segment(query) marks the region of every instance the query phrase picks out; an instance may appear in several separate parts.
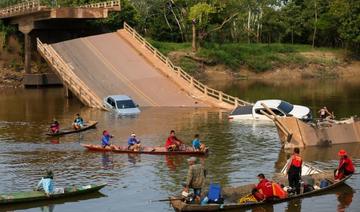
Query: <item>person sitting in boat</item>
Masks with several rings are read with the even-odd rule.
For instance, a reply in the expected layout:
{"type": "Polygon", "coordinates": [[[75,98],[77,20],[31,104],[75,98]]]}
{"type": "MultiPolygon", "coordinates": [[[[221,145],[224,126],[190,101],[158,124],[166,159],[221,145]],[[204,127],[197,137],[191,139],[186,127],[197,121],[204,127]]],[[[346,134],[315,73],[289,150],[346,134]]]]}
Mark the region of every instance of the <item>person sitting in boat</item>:
{"type": "Polygon", "coordinates": [[[206,147],[205,144],[203,144],[201,143],[199,138],[199,134],[195,134],[194,139],[192,142],[192,146],[195,152],[196,151],[200,151],[204,152],[206,151],[206,147]]]}
{"type": "Polygon", "coordinates": [[[42,190],[49,196],[50,194],[54,192],[53,174],[53,172],[49,170],[48,170],[45,177],[42,178],[39,182],[36,188],[37,191],[42,190]]]}
{"type": "Polygon", "coordinates": [[[134,151],[140,151],[141,147],[140,140],[136,138],[136,134],[134,133],[132,133],[128,140],[128,149],[134,151]]]}
{"type": "Polygon", "coordinates": [[[197,163],[197,158],[195,157],[189,157],[191,158],[187,159],[189,167],[187,175],[186,183],[183,185],[184,187],[183,191],[189,193],[189,189],[192,188],[195,196],[194,200],[196,201],[194,202],[200,203],[200,201],[201,191],[204,185],[206,176],[204,166],[201,164],[197,163]]]}
{"type": "Polygon", "coordinates": [[[73,123],[73,126],[75,130],[79,130],[80,129],[84,126],[84,122],[82,116],[81,118],[80,114],[76,114],[77,117],[75,119],[73,123]]]}
{"type": "Polygon", "coordinates": [[[50,126],[51,133],[55,133],[53,134],[58,133],[59,133],[60,127],[59,122],[55,119],[54,119],[52,124],[50,126]]]}
{"type": "Polygon", "coordinates": [[[339,165],[338,167],[334,172],[335,181],[336,180],[341,180],[347,176],[353,174],[355,170],[355,168],[352,161],[348,156],[346,151],[342,149],[338,152],[338,156],[340,157],[339,165]]]}
{"type": "Polygon", "coordinates": [[[273,191],[272,182],[267,179],[266,179],[264,174],[261,173],[257,176],[259,181],[258,185],[255,185],[252,191],[252,195],[256,198],[257,201],[264,201],[271,200],[274,198],[273,191]]]}
{"type": "Polygon", "coordinates": [[[293,154],[290,159],[290,163],[289,163],[287,168],[288,182],[290,187],[296,190],[296,194],[300,194],[300,184],[302,169],[302,163],[303,161],[300,155],[300,149],[298,148],[294,148],[293,153],[293,154]]]}
{"type": "Polygon", "coordinates": [[[165,148],[169,151],[177,151],[181,148],[180,147],[183,143],[182,141],[178,139],[175,135],[175,131],[173,130],[171,130],[170,135],[167,139],[165,144],[165,148]]]}
{"type": "Polygon", "coordinates": [[[105,148],[107,146],[111,147],[109,146],[111,146],[110,139],[110,138],[114,137],[106,130],[104,130],[102,135],[101,142],[102,147],[105,148]]]}

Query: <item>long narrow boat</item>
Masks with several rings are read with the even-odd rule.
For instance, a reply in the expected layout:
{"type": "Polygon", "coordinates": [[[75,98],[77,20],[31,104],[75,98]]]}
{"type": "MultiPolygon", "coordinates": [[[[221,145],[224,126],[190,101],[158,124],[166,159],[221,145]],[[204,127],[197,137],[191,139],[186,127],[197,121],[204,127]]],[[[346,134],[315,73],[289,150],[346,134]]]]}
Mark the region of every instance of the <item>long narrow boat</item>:
{"type": "Polygon", "coordinates": [[[92,128],[95,128],[98,122],[96,121],[90,121],[86,123],[85,123],[84,127],[80,128],[81,129],[75,130],[75,129],[71,127],[60,130],[58,133],[46,133],[46,135],[51,136],[59,136],[67,134],[77,133],[88,130],[92,128]]]}
{"type": "Polygon", "coordinates": [[[0,205],[9,205],[13,204],[29,202],[44,201],[59,199],[65,198],[73,196],[84,195],[90,193],[97,192],[101,189],[107,185],[105,184],[101,184],[99,185],[74,186],[64,188],[63,192],[60,192],[52,194],[48,196],[43,192],[41,191],[31,191],[19,192],[3,194],[0,194],[0,205]]]}
{"type": "Polygon", "coordinates": [[[107,152],[122,153],[144,154],[167,155],[173,155],[177,154],[186,155],[193,155],[204,156],[208,154],[208,151],[202,152],[204,151],[194,151],[192,147],[186,147],[181,150],[177,151],[167,151],[165,147],[159,147],[161,146],[153,147],[143,147],[142,146],[141,151],[135,151],[129,150],[127,146],[123,146],[111,145],[111,147],[108,146],[104,148],[100,145],[86,144],[81,144],[82,146],[91,151],[107,152]]]}
{"type": "Polygon", "coordinates": [[[332,190],[339,186],[344,185],[345,181],[351,177],[351,175],[345,178],[340,181],[333,181],[333,173],[323,173],[311,175],[315,181],[315,184],[319,184],[321,180],[327,180],[330,184],[326,187],[297,195],[293,195],[283,199],[280,199],[269,202],[270,201],[263,202],[241,203],[238,202],[240,198],[245,196],[249,194],[253,188],[254,184],[250,184],[237,187],[233,188],[225,188],[221,191],[225,201],[224,204],[208,204],[204,205],[198,204],[189,204],[184,202],[181,197],[172,196],[168,198],[170,198],[170,202],[173,208],[177,211],[212,211],[225,210],[246,209],[258,206],[269,204],[275,204],[288,201],[293,199],[306,197],[320,195],[332,190]]]}

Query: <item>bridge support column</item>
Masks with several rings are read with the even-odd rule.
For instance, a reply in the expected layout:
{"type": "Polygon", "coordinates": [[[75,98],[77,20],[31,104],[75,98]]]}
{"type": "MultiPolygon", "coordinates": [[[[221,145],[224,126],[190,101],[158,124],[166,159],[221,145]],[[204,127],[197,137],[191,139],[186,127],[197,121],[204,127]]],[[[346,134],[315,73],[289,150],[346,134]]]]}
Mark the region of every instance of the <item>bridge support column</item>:
{"type": "Polygon", "coordinates": [[[28,22],[30,23],[20,23],[19,26],[19,31],[21,31],[24,35],[24,48],[25,52],[24,65],[25,73],[27,74],[31,74],[31,38],[30,33],[34,28],[34,23],[32,22],[28,22]]]}
{"type": "Polygon", "coordinates": [[[65,85],[64,86],[64,93],[65,97],[69,99],[70,98],[72,97],[72,93],[69,88],[65,85]]]}
{"type": "Polygon", "coordinates": [[[25,49],[24,67],[26,75],[27,74],[31,74],[31,38],[29,34],[30,33],[25,33],[24,36],[25,46],[24,51],[25,49]]]}

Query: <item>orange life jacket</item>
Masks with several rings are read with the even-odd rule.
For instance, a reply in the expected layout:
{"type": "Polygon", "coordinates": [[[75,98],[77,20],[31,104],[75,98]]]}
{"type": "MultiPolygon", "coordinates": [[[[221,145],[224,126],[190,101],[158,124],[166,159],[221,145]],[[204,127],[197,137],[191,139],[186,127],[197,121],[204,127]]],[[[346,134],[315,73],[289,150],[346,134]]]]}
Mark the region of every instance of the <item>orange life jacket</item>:
{"type": "Polygon", "coordinates": [[[276,183],[272,183],[273,192],[273,196],[279,197],[281,199],[287,198],[287,192],[282,189],[280,185],[276,183]]]}
{"type": "Polygon", "coordinates": [[[296,167],[299,168],[302,166],[302,159],[299,155],[295,154],[294,154],[292,158],[291,165],[296,167]]]}

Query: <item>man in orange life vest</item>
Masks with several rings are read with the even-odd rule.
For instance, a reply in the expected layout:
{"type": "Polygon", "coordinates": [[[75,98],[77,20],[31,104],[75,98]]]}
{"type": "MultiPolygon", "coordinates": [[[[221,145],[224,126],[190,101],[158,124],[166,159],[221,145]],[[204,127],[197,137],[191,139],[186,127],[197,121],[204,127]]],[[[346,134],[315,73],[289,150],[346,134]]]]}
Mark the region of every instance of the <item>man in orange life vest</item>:
{"type": "Polygon", "coordinates": [[[340,180],[349,175],[353,174],[355,170],[355,168],[353,164],[351,159],[347,156],[347,152],[345,150],[341,149],[338,153],[338,155],[340,158],[339,165],[337,169],[335,170],[334,174],[335,180],[340,180]]]}
{"type": "Polygon", "coordinates": [[[300,194],[300,184],[302,168],[302,159],[300,155],[299,156],[300,150],[299,148],[294,148],[294,150],[293,154],[290,159],[290,162],[287,168],[288,182],[290,187],[294,189],[295,187],[297,195],[298,194],[300,194]]]}

